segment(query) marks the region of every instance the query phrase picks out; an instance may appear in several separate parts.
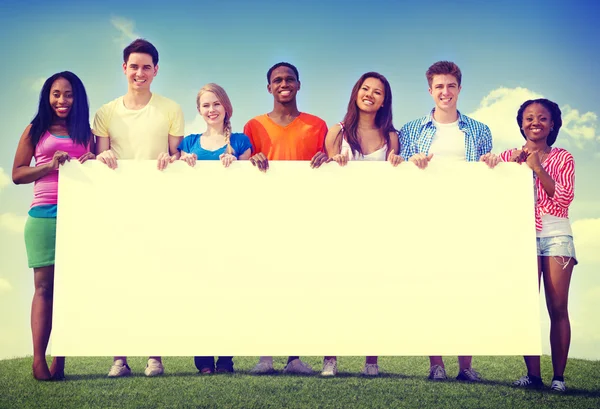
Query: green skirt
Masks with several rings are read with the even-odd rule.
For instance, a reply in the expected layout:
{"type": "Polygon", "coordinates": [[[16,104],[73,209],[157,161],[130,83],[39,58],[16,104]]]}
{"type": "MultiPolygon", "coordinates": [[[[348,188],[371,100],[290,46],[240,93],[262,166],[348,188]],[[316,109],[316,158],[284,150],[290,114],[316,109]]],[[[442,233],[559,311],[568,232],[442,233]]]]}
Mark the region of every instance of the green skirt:
{"type": "Polygon", "coordinates": [[[29,216],[25,225],[24,233],[26,249],[28,260],[28,264],[30,268],[35,268],[53,265],[55,264],[56,225],[56,218],[38,218],[29,216]]]}

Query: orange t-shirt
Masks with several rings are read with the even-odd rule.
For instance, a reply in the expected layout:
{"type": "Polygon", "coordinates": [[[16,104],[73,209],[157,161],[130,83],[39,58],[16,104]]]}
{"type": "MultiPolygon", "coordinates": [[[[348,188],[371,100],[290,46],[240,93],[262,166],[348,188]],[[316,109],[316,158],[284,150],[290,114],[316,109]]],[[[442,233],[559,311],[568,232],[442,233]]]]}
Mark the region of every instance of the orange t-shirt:
{"type": "Polygon", "coordinates": [[[243,131],[249,138],[253,148],[253,154],[261,152],[266,155],[268,160],[311,160],[316,153],[322,151],[327,130],[327,124],[319,117],[306,113],[301,113],[288,126],[281,126],[277,124],[266,114],[255,117],[246,124],[243,131]]]}

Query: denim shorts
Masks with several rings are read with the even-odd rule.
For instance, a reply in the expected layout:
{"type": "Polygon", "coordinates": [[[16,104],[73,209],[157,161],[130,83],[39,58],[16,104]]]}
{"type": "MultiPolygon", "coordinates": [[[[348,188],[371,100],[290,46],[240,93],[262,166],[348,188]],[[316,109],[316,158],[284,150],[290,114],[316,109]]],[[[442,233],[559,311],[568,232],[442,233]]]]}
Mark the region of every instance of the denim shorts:
{"type": "Polygon", "coordinates": [[[568,235],[560,235],[562,236],[542,237],[537,237],[537,255],[540,256],[550,257],[555,256],[576,258],[573,236],[568,235]]]}

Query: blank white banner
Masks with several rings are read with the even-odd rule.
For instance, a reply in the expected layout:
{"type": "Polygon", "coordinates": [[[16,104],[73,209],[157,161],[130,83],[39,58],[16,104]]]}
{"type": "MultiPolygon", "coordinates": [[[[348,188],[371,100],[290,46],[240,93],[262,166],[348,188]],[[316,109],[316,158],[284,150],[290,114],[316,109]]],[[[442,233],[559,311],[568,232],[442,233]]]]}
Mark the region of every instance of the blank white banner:
{"type": "Polygon", "coordinates": [[[271,162],[269,172],[262,174],[248,162],[234,162],[228,170],[218,162],[198,162],[194,169],[180,161],[159,172],[154,161],[121,161],[115,172],[99,162],[67,163],[60,171],[52,354],[69,356],[230,355],[530,355],[541,354],[532,174],[525,166],[502,164],[492,170],[482,163],[447,163],[433,160],[425,171],[405,162],[395,169],[387,163],[352,162],[343,169],[334,163],[312,170],[306,162],[271,162]]]}

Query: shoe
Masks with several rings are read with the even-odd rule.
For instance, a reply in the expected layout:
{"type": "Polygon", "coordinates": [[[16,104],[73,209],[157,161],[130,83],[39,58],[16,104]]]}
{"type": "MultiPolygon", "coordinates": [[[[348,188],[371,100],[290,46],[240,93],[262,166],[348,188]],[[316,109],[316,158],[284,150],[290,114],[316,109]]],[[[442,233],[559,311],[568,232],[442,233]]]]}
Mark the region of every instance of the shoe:
{"type": "Polygon", "coordinates": [[[214,372],[215,368],[215,362],[214,357],[210,356],[211,357],[203,356],[194,356],[194,363],[200,374],[210,374],[214,372]]]}
{"type": "Polygon", "coordinates": [[[325,361],[324,359],[323,369],[321,373],[321,376],[328,377],[336,376],[338,371],[337,368],[337,360],[335,359],[326,359],[325,361]]]}
{"type": "Polygon", "coordinates": [[[566,392],[566,385],[564,381],[554,380],[551,383],[550,389],[553,391],[559,392],[563,393],[566,392]]]}
{"type": "Polygon", "coordinates": [[[144,372],[146,376],[151,377],[161,375],[164,373],[164,368],[161,362],[155,359],[151,358],[149,359],[148,360],[147,365],[144,372]]]}
{"type": "Polygon", "coordinates": [[[543,388],[544,385],[542,380],[540,377],[534,376],[525,375],[520,378],[514,382],[513,381],[513,386],[528,388],[543,388]]]}
{"type": "Polygon", "coordinates": [[[298,358],[288,363],[282,372],[289,374],[312,374],[312,368],[307,364],[303,362],[298,358]]]}
{"type": "Polygon", "coordinates": [[[113,364],[110,369],[108,375],[108,377],[123,377],[131,375],[131,371],[130,367],[122,360],[120,359],[115,361],[114,360],[113,364]]]}
{"type": "Polygon", "coordinates": [[[272,361],[259,361],[250,371],[250,373],[258,375],[265,374],[271,374],[275,372],[273,366],[272,361]]]}
{"type": "Polygon", "coordinates": [[[217,361],[216,368],[216,373],[234,373],[234,364],[232,360],[233,359],[220,359],[217,361]]]}
{"type": "Polygon", "coordinates": [[[446,372],[445,370],[442,366],[438,365],[434,365],[430,367],[430,372],[428,378],[428,379],[436,381],[440,381],[448,379],[447,378],[446,372]]]}
{"type": "Polygon", "coordinates": [[[379,369],[377,364],[374,364],[366,363],[362,371],[362,375],[367,376],[378,376],[379,374],[379,369]]]}
{"type": "Polygon", "coordinates": [[[481,382],[482,380],[479,373],[475,371],[471,368],[469,368],[459,371],[458,376],[457,374],[456,380],[462,381],[473,382],[481,382]]]}

